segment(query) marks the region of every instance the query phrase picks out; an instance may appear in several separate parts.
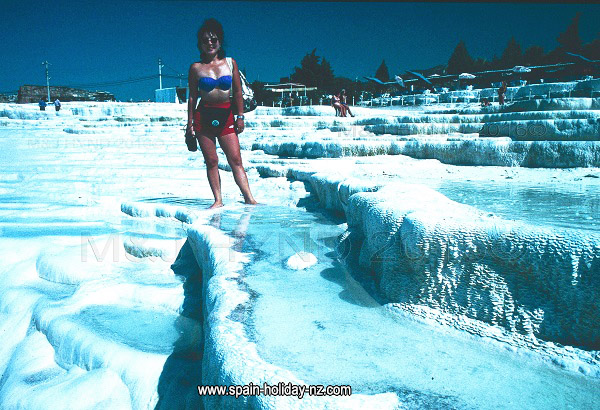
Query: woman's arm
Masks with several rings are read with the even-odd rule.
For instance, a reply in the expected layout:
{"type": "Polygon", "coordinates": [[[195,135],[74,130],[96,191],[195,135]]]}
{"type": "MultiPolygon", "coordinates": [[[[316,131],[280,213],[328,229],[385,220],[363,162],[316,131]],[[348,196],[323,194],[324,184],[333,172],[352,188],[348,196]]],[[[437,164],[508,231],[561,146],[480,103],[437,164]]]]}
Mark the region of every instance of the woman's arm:
{"type": "Polygon", "coordinates": [[[198,80],[195,68],[193,63],[190,67],[188,74],[188,87],[189,91],[188,106],[188,113],[187,124],[186,129],[192,127],[193,121],[194,111],[196,106],[198,95],[198,90],[197,86],[198,80]]]}
{"type": "Polygon", "coordinates": [[[232,57],[233,73],[232,71],[233,93],[233,99],[232,103],[233,109],[233,115],[243,115],[243,96],[242,92],[241,81],[238,68],[236,61],[232,57]]]}
{"type": "Polygon", "coordinates": [[[240,76],[238,68],[236,61],[232,57],[232,64],[233,68],[232,77],[233,94],[232,109],[235,120],[235,125],[238,134],[244,131],[244,122],[243,118],[238,118],[234,116],[239,115],[243,116],[244,110],[242,89],[240,76]]]}

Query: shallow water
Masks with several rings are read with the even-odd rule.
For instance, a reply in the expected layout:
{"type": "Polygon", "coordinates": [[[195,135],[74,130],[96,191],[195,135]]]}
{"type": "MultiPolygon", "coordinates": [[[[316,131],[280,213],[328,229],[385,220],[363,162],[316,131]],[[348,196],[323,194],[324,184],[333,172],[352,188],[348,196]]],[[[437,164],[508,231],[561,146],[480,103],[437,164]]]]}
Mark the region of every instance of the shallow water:
{"type": "Polygon", "coordinates": [[[171,355],[176,345],[182,349],[180,337],[184,332],[183,327],[191,327],[190,320],[173,313],[168,313],[161,311],[155,311],[150,308],[143,309],[139,307],[108,305],[110,306],[101,306],[95,305],[86,308],[72,319],[81,326],[87,327],[103,338],[125,344],[140,351],[171,355]]]}
{"type": "Polygon", "coordinates": [[[207,209],[214,202],[209,199],[195,198],[164,197],[150,198],[141,197],[143,198],[136,199],[141,202],[154,203],[164,204],[171,205],[181,205],[191,209],[207,209]]]}
{"type": "Polygon", "coordinates": [[[310,384],[351,385],[354,393],[372,394],[395,391],[417,408],[567,408],[585,408],[593,403],[600,381],[560,369],[533,356],[521,355],[500,345],[447,328],[426,325],[404,317],[390,317],[352,278],[349,272],[336,260],[335,241],[345,229],[320,215],[295,209],[275,207],[258,208],[223,212],[213,223],[237,239],[234,248],[252,254],[252,263],[245,266],[242,277],[253,300],[251,317],[244,320],[248,325],[246,330],[250,339],[256,342],[259,353],[264,360],[279,367],[291,370],[297,377],[310,384]],[[287,268],[285,262],[291,256],[300,251],[313,253],[319,261],[316,265],[300,271],[287,268]]]}
{"type": "Polygon", "coordinates": [[[570,228],[596,232],[600,232],[600,192],[595,185],[573,183],[567,186],[546,185],[505,184],[494,182],[469,181],[460,183],[454,182],[443,183],[434,189],[455,201],[473,206],[506,219],[517,220],[536,225],[546,225],[561,228],[570,228]]]}

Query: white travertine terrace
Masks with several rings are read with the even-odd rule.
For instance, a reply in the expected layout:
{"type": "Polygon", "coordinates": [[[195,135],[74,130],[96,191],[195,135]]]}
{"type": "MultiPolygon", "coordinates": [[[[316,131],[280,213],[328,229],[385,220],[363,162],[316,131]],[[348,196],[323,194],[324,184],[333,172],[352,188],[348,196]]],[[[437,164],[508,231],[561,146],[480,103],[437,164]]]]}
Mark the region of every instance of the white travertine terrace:
{"type": "MultiPolygon", "coordinates": [[[[251,185],[261,205],[252,211],[241,205],[230,173],[222,174],[226,206],[222,211],[204,211],[211,198],[200,154],[189,154],[183,142],[184,104],[64,103],[60,113],[39,111],[36,105],[0,104],[0,135],[3,145],[0,203],[0,332],[4,337],[0,350],[0,408],[118,408],[191,407],[272,408],[534,407],[539,408],[592,408],[600,381],[599,345],[600,231],[595,213],[600,182],[599,99],[586,97],[583,84],[567,84],[509,90],[509,98],[557,92],[557,98],[521,100],[503,107],[461,103],[410,107],[356,108],[357,118],[335,118],[331,106],[278,108],[262,107],[247,115],[247,131],[239,137],[251,185]],[[302,384],[353,384],[351,397],[197,397],[196,384],[243,384],[281,381],[302,384]],[[579,202],[564,212],[575,224],[567,228],[539,217],[514,217],[547,190],[561,199],[547,204],[547,212],[562,203],[579,202]],[[489,194],[466,189],[490,185],[509,195],[521,191],[523,204],[501,216],[465,203],[489,194]],[[449,187],[468,192],[464,197],[440,193],[449,187]]],[[[230,169],[220,152],[220,169],[230,169]]]]}

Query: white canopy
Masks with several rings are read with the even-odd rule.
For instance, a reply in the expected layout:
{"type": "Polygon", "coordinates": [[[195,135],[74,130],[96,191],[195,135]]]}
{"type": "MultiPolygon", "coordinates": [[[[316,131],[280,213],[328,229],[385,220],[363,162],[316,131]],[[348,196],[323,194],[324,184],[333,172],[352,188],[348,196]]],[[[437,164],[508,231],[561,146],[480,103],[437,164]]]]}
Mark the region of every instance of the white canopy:
{"type": "Polygon", "coordinates": [[[515,66],[512,70],[513,72],[518,73],[524,73],[531,72],[531,69],[527,67],[521,66],[515,66]]]}

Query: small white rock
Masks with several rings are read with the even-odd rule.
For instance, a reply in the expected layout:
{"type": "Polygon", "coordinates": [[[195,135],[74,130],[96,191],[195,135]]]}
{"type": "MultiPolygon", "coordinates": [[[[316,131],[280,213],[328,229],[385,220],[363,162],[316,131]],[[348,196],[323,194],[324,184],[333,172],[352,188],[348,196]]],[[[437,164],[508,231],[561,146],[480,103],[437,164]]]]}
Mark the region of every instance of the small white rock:
{"type": "Polygon", "coordinates": [[[317,258],[311,253],[302,251],[293,255],[287,260],[286,264],[287,268],[295,270],[301,270],[309,268],[317,263],[317,258]]]}

